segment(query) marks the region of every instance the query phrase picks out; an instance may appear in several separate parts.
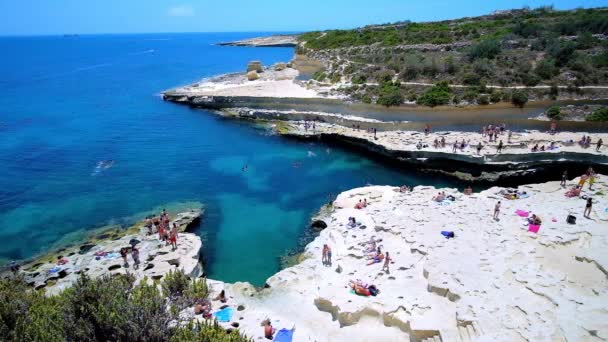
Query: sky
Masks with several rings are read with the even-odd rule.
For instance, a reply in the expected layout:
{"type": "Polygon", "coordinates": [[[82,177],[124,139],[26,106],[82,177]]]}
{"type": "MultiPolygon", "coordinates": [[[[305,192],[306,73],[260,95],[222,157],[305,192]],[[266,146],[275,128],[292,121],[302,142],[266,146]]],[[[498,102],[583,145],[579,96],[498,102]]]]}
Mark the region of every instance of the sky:
{"type": "Polygon", "coordinates": [[[290,32],[340,28],[352,28],[367,25],[405,20],[418,21],[432,21],[487,14],[495,10],[550,5],[558,9],[570,9],[578,7],[593,7],[608,6],[608,0],[555,0],[551,1],[525,0],[353,0],[307,0],[301,1],[275,0],[17,0],[0,0],[0,35],[37,35],[72,34],[191,32],[290,32]]]}

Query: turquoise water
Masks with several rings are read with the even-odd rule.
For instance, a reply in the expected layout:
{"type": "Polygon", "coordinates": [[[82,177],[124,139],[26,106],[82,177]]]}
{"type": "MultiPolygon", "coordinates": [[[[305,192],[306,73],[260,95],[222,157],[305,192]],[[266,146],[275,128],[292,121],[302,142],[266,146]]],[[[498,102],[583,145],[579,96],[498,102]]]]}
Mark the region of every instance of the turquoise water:
{"type": "Polygon", "coordinates": [[[130,222],[134,215],[173,203],[202,202],[207,206],[206,216],[197,232],[203,236],[207,272],[211,277],[227,281],[249,281],[259,285],[279,268],[279,256],[297,248],[306,231],[309,217],[332,195],[346,189],[367,184],[417,184],[454,185],[436,177],[426,178],[411,171],[388,168],[359,155],[324,145],[293,141],[272,136],[248,123],[222,119],[207,112],[163,102],[158,95],[161,90],[221,73],[241,71],[248,60],[259,59],[265,64],[289,60],[294,52],[287,48],[214,47],[213,42],[257,36],[252,34],[180,34],[53,37],[0,38],[0,152],[0,241],[0,260],[23,259],[78,238],[87,230],[106,224],[130,222]],[[110,168],[95,168],[103,160],[114,160],[110,168]],[[241,171],[244,164],[249,166],[246,172],[241,171]],[[294,161],[302,164],[294,169],[294,161]]]}

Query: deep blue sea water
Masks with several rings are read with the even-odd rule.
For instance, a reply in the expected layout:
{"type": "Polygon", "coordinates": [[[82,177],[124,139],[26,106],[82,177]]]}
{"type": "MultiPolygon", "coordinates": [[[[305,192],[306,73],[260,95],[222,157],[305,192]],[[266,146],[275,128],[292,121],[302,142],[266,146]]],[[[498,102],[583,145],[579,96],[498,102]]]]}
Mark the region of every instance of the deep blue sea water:
{"type": "Polygon", "coordinates": [[[353,153],[324,145],[293,141],[272,136],[248,123],[222,119],[207,112],[163,102],[158,95],[160,91],[221,73],[241,71],[249,60],[258,59],[267,64],[291,59],[294,50],[287,48],[222,47],[211,45],[216,42],[256,36],[256,33],[232,34],[170,34],[0,38],[0,206],[0,260],[24,259],[58,245],[79,239],[86,230],[106,224],[127,222],[147,211],[186,202],[203,202],[207,207],[206,215],[198,231],[204,238],[204,251],[209,277],[229,281],[249,281],[259,285],[279,268],[278,257],[297,247],[310,217],[332,194],[366,184],[417,184],[454,185],[437,178],[425,178],[410,171],[392,169],[353,153]],[[103,160],[115,160],[111,168],[95,172],[96,163],[103,160]],[[247,173],[241,170],[244,164],[250,165],[247,173]],[[294,169],[296,160],[303,166],[294,169]]]}

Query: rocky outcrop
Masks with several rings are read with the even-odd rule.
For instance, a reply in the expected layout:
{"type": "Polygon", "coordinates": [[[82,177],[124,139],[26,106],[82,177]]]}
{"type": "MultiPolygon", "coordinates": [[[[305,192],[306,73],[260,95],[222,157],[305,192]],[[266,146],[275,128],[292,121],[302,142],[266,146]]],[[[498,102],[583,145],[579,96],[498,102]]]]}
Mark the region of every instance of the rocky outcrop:
{"type": "Polygon", "coordinates": [[[250,61],[247,66],[247,70],[246,70],[248,73],[252,71],[259,72],[263,72],[263,67],[261,62],[259,61],[250,61]]]}
{"type": "MultiPolygon", "coordinates": [[[[585,190],[583,195],[595,198],[590,220],[582,217],[585,201],[579,198],[566,198],[558,182],[520,186],[518,191],[525,191],[530,197],[516,200],[506,200],[497,187],[467,196],[455,190],[418,186],[411,192],[401,193],[397,187],[373,186],[346,191],[336,198],[332,212],[326,213],[323,220],[328,226],[306,247],[302,263],[283,270],[268,279],[266,289],[257,290],[247,283],[227,284],[211,280],[212,297],[221,290],[226,290],[229,305],[236,309],[231,322],[221,323],[227,327],[237,321],[241,331],[256,340],[262,337],[261,321],[269,318],[276,329],[295,327],[294,341],[545,341],[550,340],[567,341],[602,340],[608,338],[608,283],[607,270],[608,218],[608,185],[603,175],[593,191],[585,190]],[[377,296],[365,297],[355,295],[348,286],[349,280],[375,285],[380,291],[377,296]],[[538,233],[529,232],[517,210],[526,211],[540,216],[543,222],[538,233]],[[371,239],[391,258],[388,269],[383,269],[383,263],[370,263],[371,239]],[[330,245],[333,254],[331,267],[320,262],[324,244],[330,245]],[[430,199],[441,190],[454,197],[454,201],[435,202],[430,199]],[[499,220],[492,220],[494,204],[501,199],[502,205],[499,220]],[[565,222],[569,213],[579,218],[574,226],[565,222]],[[367,198],[368,207],[355,209],[355,203],[367,198]],[[441,231],[453,231],[456,238],[446,239],[441,231]],[[350,216],[358,222],[353,228],[348,225],[350,216]]],[[[578,183],[575,179],[569,182],[568,187],[578,183]]]]}
{"type": "Polygon", "coordinates": [[[86,242],[77,247],[69,248],[53,254],[65,259],[65,263],[59,264],[57,257],[43,257],[23,266],[22,273],[28,283],[38,289],[44,288],[47,294],[57,293],[70,286],[76,281],[81,273],[94,277],[110,274],[130,273],[135,276],[136,282],[140,281],[145,277],[154,280],[158,280],[171,270],[181,269],[190,276],[196,277],[202,274],[202,267],[199,261],[199,255],[202,244],[199,236],[188,232],[200,219],[202,213],[200,209],[194,209],[173,215],[170,225],[176,223],[180,232],[178,239],[178,248],[173,250],[171,246],[159,240],[158,234],[148,234],[148,229],[140,223],[124,231],[100,233],[100,239],[86,242]],[[119,250],[124,247],[130,247],[135,239],[139,251],[140,265],[136,268],[129,252],[128,260],[129,265],[125,265],[119,250]]]}
{"type": "Polygon", "coordinates": [[[267,37],[260,37],[229,42],[221,42],[217,45],[226,46],[239,46],[262,47],[293,47],[297,46],[297,35],[275,35],[267,37]]]}
{"type": "MultiPolygon", "coordinates": [[[[608,172],[608,157],[605,145],[597,152],[594,145],[584,149],[577,142],[584,133],[563,132],[553,135],[537,131],[513,132],[510,143],[506,132],[498,138],[504,142],[502,152],[497,152],[497,142],[490,143],[487,137],[482,137],[480,133],[468,132],[436,132],[426,135],[420,132],[395,130],[378,132],[374,135],[371,131],[347,127],[343,125],[317,122],[314,129],[306,129],[304,122],[283,124],[279,133],[285,136],[303,139],[317,139],[345,145],[403,164],[413,165],[421,170],[436,172],[454,176],[469,181],[493,181],[515,177],[552,174],[555,178],[565,169],[575,172],[582,172],[590,165],[603,172],[608,172]],[[440,140],[446,139],[446,147],[434,147],[434,139],[440,140]],[[533,145],[546,146],[546,151],[530,152],[533,145]],[[478,155],[476,147],[479,142],[483,147],[478,155]],[[454,142],[458,142],[457,152],[453,152],[454,142]],[[463,140],[466,142],[464,150],[459,147],[463,140]],[[552,141],[555,147],[549,150],[552,141]]],[[[591,134],[593,142],[601,138],[608,141],[608,133],[591,134]]]]}

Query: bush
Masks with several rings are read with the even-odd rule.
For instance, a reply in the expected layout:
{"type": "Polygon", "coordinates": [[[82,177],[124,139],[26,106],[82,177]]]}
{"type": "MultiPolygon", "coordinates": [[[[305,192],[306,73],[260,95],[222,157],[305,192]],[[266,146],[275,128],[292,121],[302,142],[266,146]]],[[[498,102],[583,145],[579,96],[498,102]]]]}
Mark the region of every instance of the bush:
{"type": "Polygon", "coordinates": [[[496,57],[501,51],[500,43],[494,39],[487,39],[471,47],[469,51],[468,55],[471,60],[482,58],[492,59],[496,57]]]}
{"type": "Polygon", "coordinates": [[[490,97],[490,101],[493,103],[496,103],[501,101],[503,95],[500,91],[496,91],[492,93],[490,97]]]}
{"type": "Polygon", "coordinates": [[[312,75],[312,79],[317,80],[315,81],[321,82],[326,79],[327,75],[322,71],[317,71],[312,75]]]}
{"type": "Polygon", "coordinates": [[[557,85],[558,84],[554,84],[556,83],[552,84],[550,88],[549,93],[550,98],[554,100],[558,98],[557,97],[559,93],[559,89],[557,85]]]}
{"type": "Polygon", "coordinates": [[[354,84],[362,84],[366,83],[366,76],[360,74],[352,77],[351,82],[354,84]]]}
{"type": "Polygon", "coordinates": [[[468,85],[479,85],[481,81],[481,77],[478,75],[474,73],[468,73],[463,76],[463,84],[468,85]]]}
{"type": "Polygon", "coordinates": [[[477,99],[477,103],[480,105],[488,105],[490,102],[489,97],[486,95],[480,95],[477,99]]]}
{"type": "Polygon", "coordinates": [[[521,108],[525,107],[524,106],[528,101],[528,93],[523,90],[515,90],[511,95],[511,100],[512,104],[521,108]]]}
{"type": "Polygon", "coordinates": [[[562,117],[559,106],[551,106],[546,112],[547,117],[552,118],[550,119],[561,120],[562,118],[562,117]]]}
{"type": "Polygon", "coordinates": [[[603,107],[596,110],[591,114],[586,116],[585,120],[588,121],[600,121],[604,122],[608,121],[608,107],[603,107]]]}
{"type": "Polygon", "coordinates": [[[364,96],[363,94],[362,101],[363,103],[370,104],[372,103],[372,100],[370,96],[366,94],[364,96]]]}
{"type": "Polygon", "coordinates": [[[526,86],[530,87],[538,85],[540,83],[540,79],[536,76],[532,74],[527,74],[527,73],[522,75],[522,83],[526,86]]]}
{"type": "Polygon", "coordinates": [[[535,72],[536,74],[543,79],[550,79],[559,73],[559,69],[557,68],[556,68],[554,60],[545,58],[536,65],[535,72]]]}
{"type": "Polygon", "coordinates": [[[377,104],[380,104],[388,107],[391,106],[398,106],[404,102],[404,98],[401,93],[400,86],[398,82],[394,83],[389,81],[383,83],[380,88],[379,96],[377,100],[377,104]]]}
{"type": "Polygon", "coordinates": [[[341,75],[338,73],[332,73],[330,77],[330,82],[333,83],[337,83],[341,81],[341,75]]]}
{"type": "MultiPolygon", "coordinates": [[[[110,275],[94,279],[82,274],[72,287],[55,296],[45,296],[43,292],[32,289],[21,279],[0,279],[0,341],[194,341],[198,342],[217,341],[245,342],[250,340],[236,332],[227,332],[215,323],[211,324],[190,324],[177,328],[173,323],[178,319],[177,312],[168,309],[168,305],[173,306],[174,300],[168,301],[157,285],[145,279],[135,287],[133,277],[126,275],[110,275]]],[[[176,298],[191,301],[196,298],[207,298],[208,292],[204,280],[187,280],[186,289],[182,291],[185,296],[176,298]]],[[[183,271],[175,271],[172,277],[171,285],[166,285],[177,293],[177,288],[181,288],[183,271]]]]}
{"type": "Polygon", "coordinates": [[[434,107],[434,106],[448,104],[452,96],[452,90],[448,84],[446,80],[441,82],[437,83],[429,89],[422,95],[418,97],[417,102],[419,104],[434,107]]]}

